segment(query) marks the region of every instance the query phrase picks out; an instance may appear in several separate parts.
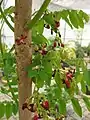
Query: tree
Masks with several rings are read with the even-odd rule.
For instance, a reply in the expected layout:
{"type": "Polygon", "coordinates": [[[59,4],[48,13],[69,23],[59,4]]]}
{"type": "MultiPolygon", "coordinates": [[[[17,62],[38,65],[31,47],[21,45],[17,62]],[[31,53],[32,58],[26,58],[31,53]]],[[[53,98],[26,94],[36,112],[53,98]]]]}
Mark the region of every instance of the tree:
{"type": "MultiPolygon", "coordinates": [[[[52,76],[53,69],[56,69],[56,73],[55,73],[54,77],[56,88],[55,90],[59,92],[60,98],[58,98],[58,95],[55,96],[57,99],[60,105],[60,110],[61,108],[60,114],[65,114],[66,112],[66,101],[62,98],[61,87],[63,88],[63,86],[67,92],[69,92],[70,97],[73,97],[71,100],[73,105],[75,104],[79,106],[80,107],[75,108],[75,106],[74,106],[75,110],[78,115],[82,116],[82,113],[81,108],[76,98],[75,100],[74,97],[75,96],[71,96],[72,88],[77,87],[75,81],[72,82],[73,77],[70,80],[70,82],[67,80],[61,78],[61,69],[60,62],[62,59],[66,61],[66,60],[70,61],[70,60],[67,53],[64,49],[64,45],[61,40],[61,36],[58,28],[61,24],[59,22],[61,18],[65,20],[70,26],[72,28],[79,28],[79,27],[83,28],[84,26],[84,21],[88,21],[88,17],[83,11],[69,10],[65,10],[52,13],[47,10],[46,9],[50,1],[51,0],[45,0],[43,4],[40,9],[33,18],[31,21],[31,11],[32,1],[30,0],[16,0],[15,7],[15,29],[13,29],[11,25],[7,19],[6,18],[6,13],[7,12],[3,11],[0,7],[1,15],[10,28],[15,32],[15,50],[17,69],[18,77],[18,81],[19,101],[19,111],[20,115],[19,119],[22,120],[27,119],[25,120],[30,120],[31,118],[30,111],[32,110],[28,108],[29,109],[22,110],[22,105],[26,105],[24,103],[28,97],[29,98],[31,95],[32,88],[32,84],[31,77],[35,85],[38,89],[46,85],[51,87],[50,84],[52,76]],[[44,24],[45,22],[45,28],[49,29],[49,27],[52,35],[54,31],[56,35],[56,39],[49,45],[48,39],[43,36],[44,24]],[[29,70],[30,71],[25,71],[25,70],[28,66],[29,70]],[[33,62],[32,59],[32,52],[34,57],[33,58],[33,62]],[[31,36],[31,28],[32,30],[32,39],[31,36]],[[34,49],[34,52],[32,50],[32,45],[34,49]],[[64,87],[63,85],[62,81],[64,82],[64,87]],[[39,50],[35,48],[40,48],[39,50]],[[70,84],[71,82],[71,87],[70,88],[70,84]],[[46,45],[46,49],[44,49],[45,47],[46,45]],[[35,54],[36,51],[37,54],[35,54]],[[62,104],[60,104],[61,101],[62,104]],[[32,65],[31,63],[32,60],[32,65]],[[30,78],[27,77],[29,76],[30,78]]],[[[39,105],[39,106],[42,110],[44,108],[48,110],[49,107],[44,105],[45,104],[49,102],[45,101],[44,104],[39,105]]],[[[35,91],[34,101],[36,102],[36,101],[39,96],[39,95],[38,91],[35,91]]],[[[47,117],[47,112],[44,109],[44,113],[46,113],[43,117],[47,117]]],[[[78,62],[77,67],[78,68],[78,64],[82,65],[78,62]]],[[[72,95],[73,93],[77,91],[73,91],[72,95]]],[[[72,77],[71,73],[70,73],[71,77],[72,77]]],[[[32,103],[28,104],[31,105],[31,104],[32,103]]],[[[31,102],[33,101],[28,101],[31,102]]]]}
{"type": "Polygon", "coordinates": [[[25,67],[27,67],[31,62],[32,57],[31,42],[31,32],[30,30],[26,30],[25,31],[24,26],[27,22],[29,18],[30,20],[31,15],[32,1],[33,0],[22,0],[24,1],[20,0],[16,0],[15,3],[15,33],[14,31],[15,35],[15,50],[16,58],[17,68],[18,80],[18,84],[19,100],[19,113],[20,111],[19,118],[21,120],[31,120],[31,115],[29,111],[27,110],[23,111],[22,109],[22,105],[29,96],[31,95],[32,91],[32,84],[31,79],[27,77],[27,73],[25,71],[25,67]],[[22,43],[19,44],[19,40],[21,39],[23,40],[22,43]],[[26,43],[23,43],[24,42],[26,43]]]}

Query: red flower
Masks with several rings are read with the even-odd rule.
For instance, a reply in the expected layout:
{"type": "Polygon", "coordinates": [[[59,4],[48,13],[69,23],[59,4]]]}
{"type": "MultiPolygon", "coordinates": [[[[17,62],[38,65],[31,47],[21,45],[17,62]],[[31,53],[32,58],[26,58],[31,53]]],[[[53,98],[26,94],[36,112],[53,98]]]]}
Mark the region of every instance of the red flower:
{"type": "Polygon", "coordinates": [[[49,103],[46,99],[46,101],[43,101],[42,106],[44,108],[47,110],[49,109],[49,103]]]}
{"type": "Polygon", "coordinates": [[[22,110],[23,110],[28,107],[26,106],[29,104],[25,103],[22,105],[22,110]]]}
{"type": "Polygon", "coordinates": [[[26,43],[24,42],[27,37],[28,36],[21,35],[20,37],[16,39],[16,41],[17,45],[24,44],[26,43]]]}
{"type": "Polygon", "coordinates": [[[72,73],[70,73],[65,76],[69,79],[72,79],[73,76],[72,73]]]}

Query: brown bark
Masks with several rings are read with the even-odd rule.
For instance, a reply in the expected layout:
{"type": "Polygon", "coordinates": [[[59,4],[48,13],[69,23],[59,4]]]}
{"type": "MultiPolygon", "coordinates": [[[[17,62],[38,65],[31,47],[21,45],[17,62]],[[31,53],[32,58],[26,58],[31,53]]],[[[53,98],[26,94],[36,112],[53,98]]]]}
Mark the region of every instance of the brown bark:
{"type": "Polygon", "coordinates": [[[32,4],[32,0],[15,0],[15,40],[22,35],[28,36],[27,37],[24,41],[26,44],[21,43],[19,46],[16,41],[15,43],[15,47],[16,57],[17,67],[17,71],[19,79],[18,84],[19,100],[19,120],[31,120],[31,115],[30,111],[26,110],[22,110],[22,106],[26,99],[31,95],[32,89],[32,85],[31,78],[30,80],[27,76],[27,74],[24,69],[29,65],[30,65],[31,61],[32,53],[30,43],[31,45],[31,31],[27,30],[27,32],[24,28],[24,26],[28,19],[30,19],[31,13],[32,4]]]}

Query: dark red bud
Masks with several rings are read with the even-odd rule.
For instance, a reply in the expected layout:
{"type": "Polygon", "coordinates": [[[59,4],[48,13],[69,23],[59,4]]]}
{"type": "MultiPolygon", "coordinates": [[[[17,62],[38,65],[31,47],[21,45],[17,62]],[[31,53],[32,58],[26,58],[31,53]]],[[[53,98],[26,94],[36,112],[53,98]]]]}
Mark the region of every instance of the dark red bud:
{"type": "Polygon", "coordinates": [[[57,46],[57,42],[55,41],[53,45],[53,47],[56,47],[57,46]]]}
{"type": "Polygon", "coordinates": [[[64,47],[64,45],[65,44],[61,43],[61,47],[64,47]]]}

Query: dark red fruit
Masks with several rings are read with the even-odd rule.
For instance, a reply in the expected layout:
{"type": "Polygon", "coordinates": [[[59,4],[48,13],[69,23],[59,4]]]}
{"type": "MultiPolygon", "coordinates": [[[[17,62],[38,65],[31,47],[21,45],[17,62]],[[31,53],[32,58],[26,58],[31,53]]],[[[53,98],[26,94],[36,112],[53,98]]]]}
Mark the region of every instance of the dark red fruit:
{"type": "Polygon", "coordinates": [[[57,46],[57,42],[56,41],[53,43],[53,47],[56,47],[57,46]]]}
{"type": "Polygon", "coordinates": [[[38,114],[35,114],[33,118],[33,120],[38,120],[38,114]]]}
{"type": "Polygon", "coordinates": [[[67,88],[70,88],[70,82],[67,78],[65,81],[65,83],[67,88]]]}
{"type": "Polygon", "coordinates": [[[47,51],[46,50],[42,50],[41,53],[42,55],[46,55],[47,53],[47,51]]]}
{"type": "Polygon", "coordinates": [[[55,28],[58,28],[60,26],[60,22],[59,21],[55,21],[55,28]]]}
{"type": "Polygon", "coordinates": [[[25,110],[23,109],[28,108],[27,106],[29,105],[26,103],[25,102],[22,106],[22,110],[25,110]]]}
{"type": "Polygon", "coordinates": [[[46,25],[46,28],[49,29],[50,29],[50,25],[46,25]]]}
{"type": "Polygon", "coordinates": [[[61,47],[64,47],[64,45],[65,44],[61,43],[61,47]]]}
{"type": "Polygon", "coordinates": [[[46,101],[43,101],[42,104],[41,104],[44,109],[49,110],[49,103],[46,99],[46,101]]]}

